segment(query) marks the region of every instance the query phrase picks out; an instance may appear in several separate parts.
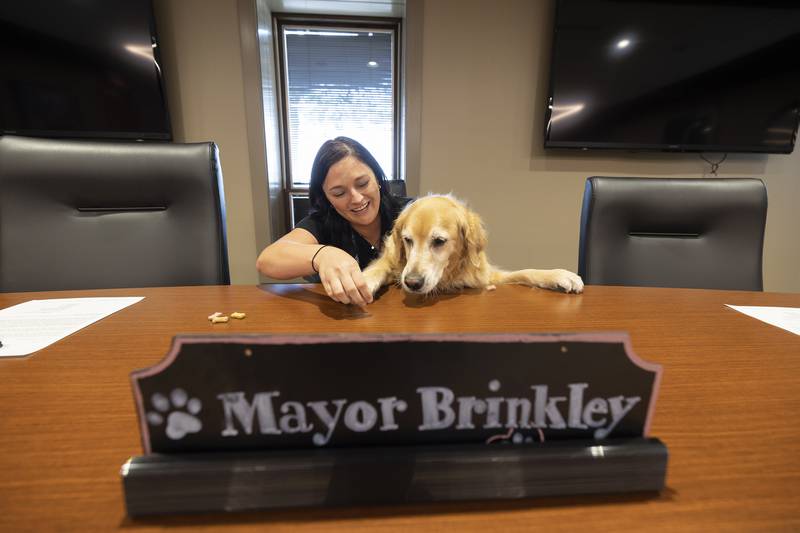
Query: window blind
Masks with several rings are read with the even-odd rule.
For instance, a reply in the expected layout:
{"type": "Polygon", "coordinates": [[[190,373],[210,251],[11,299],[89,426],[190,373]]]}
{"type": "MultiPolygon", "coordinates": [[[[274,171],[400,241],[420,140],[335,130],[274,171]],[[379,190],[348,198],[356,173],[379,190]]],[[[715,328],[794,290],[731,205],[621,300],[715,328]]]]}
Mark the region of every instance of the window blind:
{"type": "Polygon", "coordinates": [[[325,140],[344,135],[359,141],[372,153],[390,179],[394,177],[393,142],[394,120],[392,47],[393,33],[377,30],[365,31],[339,30],[285,26],[284,30],[287,80],[287,110],[292,187],[304,187],[308,185],[312,163],[318,149],[325,140]]]}

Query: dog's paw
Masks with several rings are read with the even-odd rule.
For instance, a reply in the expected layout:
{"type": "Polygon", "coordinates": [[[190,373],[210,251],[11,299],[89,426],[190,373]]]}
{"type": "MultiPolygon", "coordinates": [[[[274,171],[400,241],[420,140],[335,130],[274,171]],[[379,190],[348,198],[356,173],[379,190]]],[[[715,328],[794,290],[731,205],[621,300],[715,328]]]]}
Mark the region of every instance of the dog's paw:
{"type": "Polygon", "coordinates": [[[375,270],[366,270],[363,274],[367,285],[368,291],[374,296],[378,290],[382,287],[383,283],[383,275],[375,270]]]}
{"type": "Polygon", "coordinates": [[[584,284],[580,276],[572,272],[562,269],[555,269],[550,271],[550,285],[548,288],[559,290],[569,293],[582,293],[584,288],[584,284]]]}

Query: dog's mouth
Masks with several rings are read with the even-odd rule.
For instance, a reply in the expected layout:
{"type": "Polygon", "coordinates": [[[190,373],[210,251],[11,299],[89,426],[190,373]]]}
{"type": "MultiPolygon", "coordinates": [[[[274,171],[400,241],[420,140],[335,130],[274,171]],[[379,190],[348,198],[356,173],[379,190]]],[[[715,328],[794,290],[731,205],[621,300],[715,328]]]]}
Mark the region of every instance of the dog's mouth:
{"type": "Polygon", "coordinates": [[[426,281],[425,277],[419,276],[410,276],[404,276],[401,283],[402,288],[407,292],[415,294],[425,294],[429,292],[433,289],[426,281]]]}
{"type": "Polygon", "coordinates": [[[405,291],[414,294],[424,294],[424,292],[423,288],[416,288],[408,287],[410,286],[404,284],[403,287],[405,291]]]}

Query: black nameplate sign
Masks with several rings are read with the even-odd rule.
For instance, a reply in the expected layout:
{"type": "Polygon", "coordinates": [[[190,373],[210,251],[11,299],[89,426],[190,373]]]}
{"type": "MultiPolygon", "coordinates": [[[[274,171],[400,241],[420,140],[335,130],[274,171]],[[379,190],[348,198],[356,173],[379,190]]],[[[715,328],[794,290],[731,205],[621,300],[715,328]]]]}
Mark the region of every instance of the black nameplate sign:
{"type": "Polygon", "coordinates": [[[458,443],[525,443],[569,439],[594,439],[646,437],[661,376],[661,366],[640,360],[632,351],[628,335],[616,333],[564,334],[327,335],[177,336],[168,355],[156,366],[131,373],[145,453],[160,453],[259,449],[458,443]]]}

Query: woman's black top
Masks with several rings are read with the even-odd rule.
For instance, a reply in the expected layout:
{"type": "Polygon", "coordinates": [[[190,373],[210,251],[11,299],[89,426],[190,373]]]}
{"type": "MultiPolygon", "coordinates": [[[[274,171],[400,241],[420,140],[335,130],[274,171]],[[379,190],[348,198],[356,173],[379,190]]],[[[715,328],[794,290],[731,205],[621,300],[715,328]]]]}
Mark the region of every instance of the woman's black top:
{"type": "MultiPolygon", "coordinates": [[[[311,233],[320,244],[334,245],[343,249],[356,259],[362,270],[379,255],[379,249],[373,246],[347,223],[348,235],[341,235],[336,238],[332,235],[331,224],[326,224],[320,214],[312,212],[296,224],[294,228],[301,228],[311,233]]],[[[395,197],[396,207],[385,212],[381,209],[381,233],[383,239],[391,230],[395,220],[405,206],[412,199],[405,197],[395,197]]],[[[304,278],[313,282],[319,282],[319,276],[315,275],[304,278]]]]}

